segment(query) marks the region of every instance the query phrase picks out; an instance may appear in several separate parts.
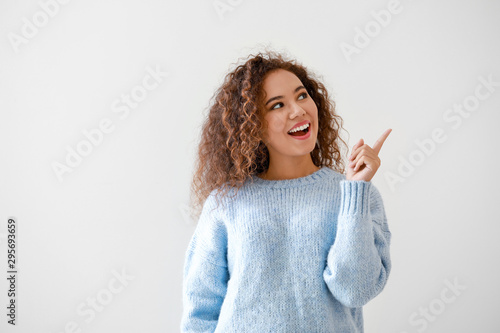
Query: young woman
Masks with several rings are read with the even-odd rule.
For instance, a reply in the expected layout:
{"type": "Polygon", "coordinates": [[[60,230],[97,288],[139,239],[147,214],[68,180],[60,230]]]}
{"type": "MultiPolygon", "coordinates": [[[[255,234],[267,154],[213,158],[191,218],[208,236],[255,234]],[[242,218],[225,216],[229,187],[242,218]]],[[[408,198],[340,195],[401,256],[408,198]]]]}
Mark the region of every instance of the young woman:
{"type": "Polygon", "coordinates": [[[379,152],[391,129],[387,130],[371,148],[360,139],[352,149],[345,172],[340,148],[346,143],[339,136],[343,121],[335,112],[335,105],[329,98],[325,87],[302,65],[275,52],[265,52],[252,56],[227,75],[223,84],[214,94],[215,98],[203,127],[192,189],[201,210],[197,226],[186,251],[183,274],[183,310],[181,324],[181,332],[274,332],[363,332],[363,306],[381,292],[386,284],[391,270],[390,249],[391,237],[380,193],[370,181],[380,166],[379,152]]]}

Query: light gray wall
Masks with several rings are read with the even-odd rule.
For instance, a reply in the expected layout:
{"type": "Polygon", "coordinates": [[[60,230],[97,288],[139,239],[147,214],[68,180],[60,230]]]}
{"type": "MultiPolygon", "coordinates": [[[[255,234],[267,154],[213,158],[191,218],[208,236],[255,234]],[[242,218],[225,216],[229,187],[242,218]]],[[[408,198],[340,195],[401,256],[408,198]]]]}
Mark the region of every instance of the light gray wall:
{"type": "MultiPolygon", "coordinates": [[[[289,53],[321,75],[345,121],[350,148],[361,137],[370,145],[388,128],[393,128],[380,153],[382,164],[373,181],[382,193],[393,238],[392,247],[393,271],[385,291],[364,307],[366,332],[499,332],[496,303],[500,296],[499,242],[497,153],[500,95],[499,1],[491,1],[285,1],[197,0],[189,1],[42,1],[0,2],[0,221],[1,274],[6,274],[7,218],[15,217],[18,224],[17,328],[6,323],[6,308],[2,307],[1,332],[70,332],[71,324],[85,332],[178,332],[181,313],[181,289],[184,252],[194,229],[187,210],[190,177],[204,109],[232,63],[267,44],[289,53]],[[140,101],[131,108],[121,99],[132,92],[140,101]],[[72,148],[87,156],[66,160],[72,148]],[[95,142],[90,144],[83,131],[92,131],[95,142]],[[58,177],[53,165],[67,166],[58,177]],[[121,283],[114,277],[124,273],[130,277],[121,283]],[[96,299],[99,310],[91,308],[92,299],[96,299]],[[148,77],[156,70],[157,82],[148,77]]],[[[7,304],[7,279],[0,279],[1,304],[7,304]]]]}

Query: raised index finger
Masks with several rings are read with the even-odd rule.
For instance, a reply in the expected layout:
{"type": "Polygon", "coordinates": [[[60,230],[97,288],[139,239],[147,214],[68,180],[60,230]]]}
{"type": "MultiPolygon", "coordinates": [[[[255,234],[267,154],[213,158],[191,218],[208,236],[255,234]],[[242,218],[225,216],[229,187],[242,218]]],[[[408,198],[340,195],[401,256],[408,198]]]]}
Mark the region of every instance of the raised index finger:
{"type": "Polygon", "coordinates": [[[393,129],[387,129],[382,135],[374,144],[372,149],[378,154],[384,142],[392,130],[393,129]]]}

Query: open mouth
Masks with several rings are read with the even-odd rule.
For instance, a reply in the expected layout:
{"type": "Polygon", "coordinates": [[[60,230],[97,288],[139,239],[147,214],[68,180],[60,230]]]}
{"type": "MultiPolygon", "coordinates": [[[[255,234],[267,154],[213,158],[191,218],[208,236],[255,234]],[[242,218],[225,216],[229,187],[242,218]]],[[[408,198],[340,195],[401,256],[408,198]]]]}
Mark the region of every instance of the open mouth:
{"type": "Polygon", "coordinates": [[[287,133],[292,136],[303,136],[307,134],[309,132],[310,128],[310,124],[306,124],[308,125],[303,125],[307,127],[301,130],[290,133],[291,132],[287,133]]]}

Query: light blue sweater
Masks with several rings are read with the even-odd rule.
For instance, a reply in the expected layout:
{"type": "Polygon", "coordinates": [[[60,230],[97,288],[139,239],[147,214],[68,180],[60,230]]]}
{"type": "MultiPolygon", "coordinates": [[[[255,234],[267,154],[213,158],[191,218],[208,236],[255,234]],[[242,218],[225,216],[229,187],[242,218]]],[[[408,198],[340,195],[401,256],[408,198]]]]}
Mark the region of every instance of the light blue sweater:
{"type": "Polygon", "coordinates": [[[233,199],[234,188],[216,209],[215,189],[206,200],[199,220],[185,254],[183,276],[183,310],[181,324],[181,332],[254,333],[279,333],[364,332],[362,307],[379,294],[386,285],[391,268],[390,251],[391,237],[381,195],[371,182],[346,180],[345,176],[326,166],[307,176],[285,180],[265,180],[255,176],[248,180],[233,199]]]}

